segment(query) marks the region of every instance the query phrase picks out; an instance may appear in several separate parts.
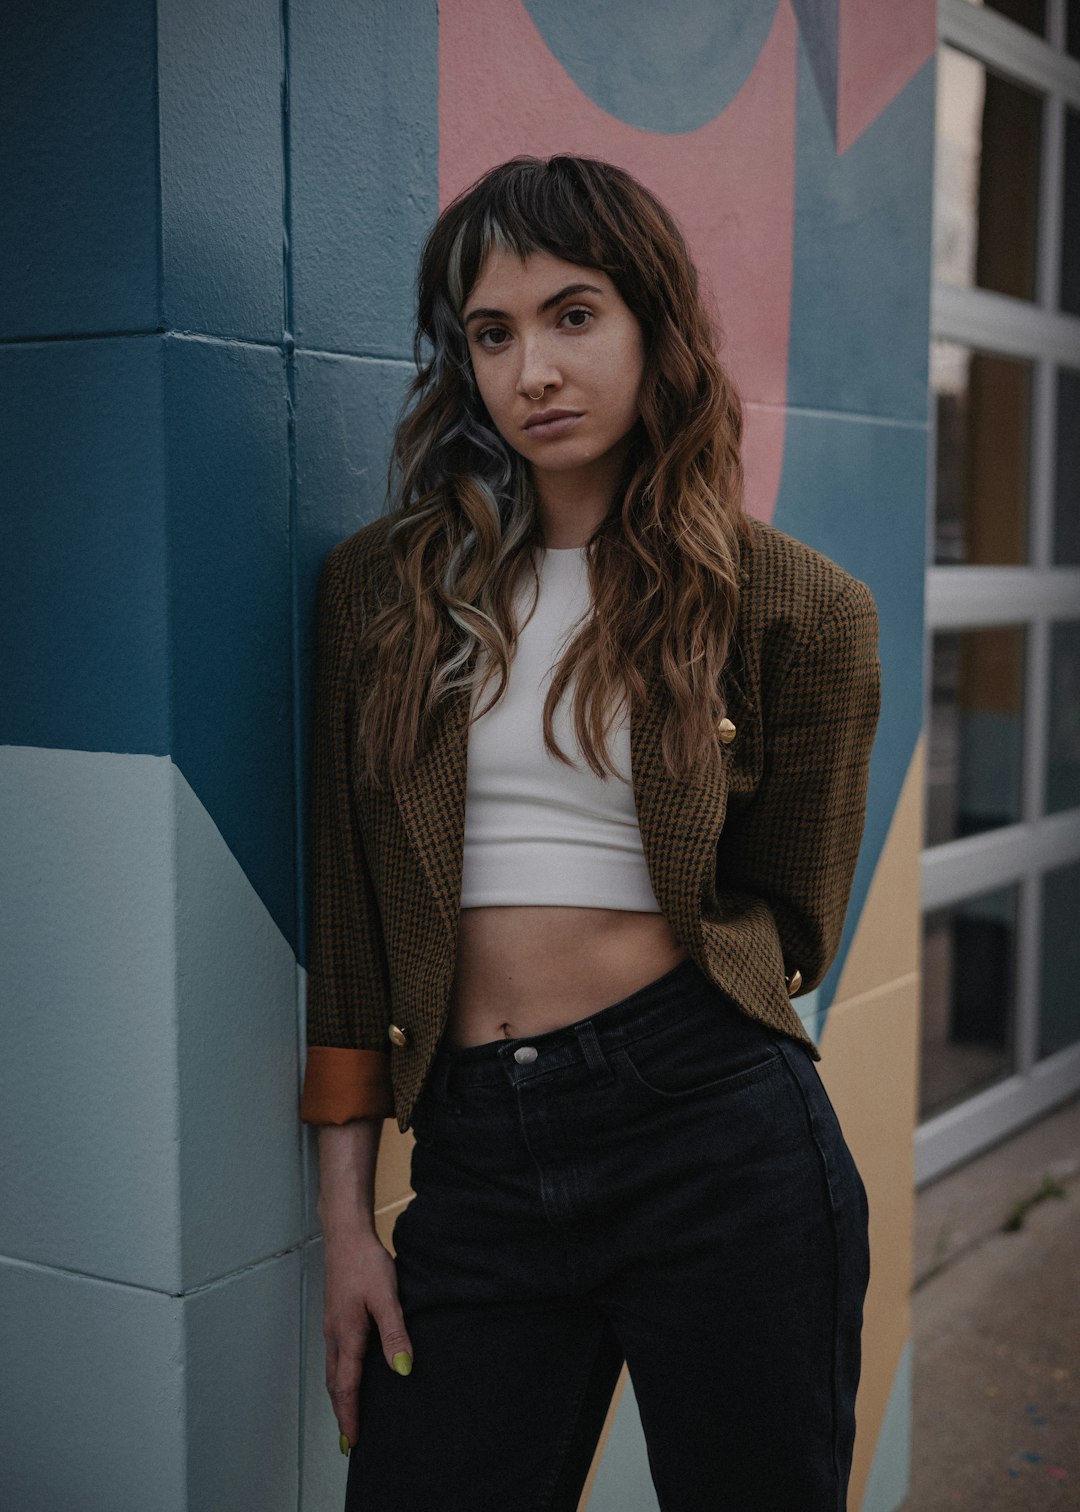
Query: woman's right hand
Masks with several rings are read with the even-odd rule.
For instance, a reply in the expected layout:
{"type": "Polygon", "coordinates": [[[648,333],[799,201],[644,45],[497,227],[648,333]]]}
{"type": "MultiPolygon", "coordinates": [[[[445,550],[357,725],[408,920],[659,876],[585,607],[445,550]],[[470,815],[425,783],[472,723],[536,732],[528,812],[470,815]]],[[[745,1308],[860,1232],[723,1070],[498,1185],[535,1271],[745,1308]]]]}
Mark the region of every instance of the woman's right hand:
{"type": "Polygon", "coordinates": [[[326,1383],[340,1431],[351,1449],[358,1439],[358,1389],[365,1362],[374,1367],[376,1356],[368,1350],[373,1324],[377,1331],[386,1365],[402,1376],[411,1372],[413,1352],[398,1298],[395,1262],[372,1229],[324,1238],[324,1290],[323,1331],[326,1344],[326,1383]]]}

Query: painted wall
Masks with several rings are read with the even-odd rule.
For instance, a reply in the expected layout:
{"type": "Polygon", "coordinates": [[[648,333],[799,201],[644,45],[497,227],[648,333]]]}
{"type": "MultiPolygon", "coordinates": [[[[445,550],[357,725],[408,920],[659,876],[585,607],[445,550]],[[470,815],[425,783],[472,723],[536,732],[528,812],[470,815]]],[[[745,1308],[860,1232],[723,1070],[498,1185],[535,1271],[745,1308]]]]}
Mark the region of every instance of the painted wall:
{"type": "MultiPolygon", "coordinates": [[[[933,101],[934,6],[869,0],[674,0],[584,4],[561,0],[109,0],[103,7],[46,0],[10,7],[0,65],[0,162],[8,209],[1,226],[0,372],[5,536],[0,558],[0,771],[6,864],[0,877],[5,1048],[0,1061],[0,1504],[7,1512],[339,1508],[345,1468],[324,1390],[313,1147],[296,1122],[304,992],[304,801],[315,578],[328,547],[381,509],[387,437],[408,375],[413,271],[422,233],[442,202],[492,162],[515,152],[586,151],[623,163],[659,192],[681,220],[715,304],[731,368],[747,399],[749,506],[832,555],[872,585],[881,611],[885,698],[864,847],[840,960],[803,1011],[824,1052],[820,1068],[869,1187],[873,1254],[851,1509],[890,1512],[904,1497],[910,1403],[908,1305],[915,1108],[922,591],[933,101]]],[[[630,1386],[618,1393],[585,1499],[591,1512],[654,1509],[630,1386]]],[[[408,1141],[388,1126],[378,1178],[383,1235],[408,1197],[408,1141]]]]}

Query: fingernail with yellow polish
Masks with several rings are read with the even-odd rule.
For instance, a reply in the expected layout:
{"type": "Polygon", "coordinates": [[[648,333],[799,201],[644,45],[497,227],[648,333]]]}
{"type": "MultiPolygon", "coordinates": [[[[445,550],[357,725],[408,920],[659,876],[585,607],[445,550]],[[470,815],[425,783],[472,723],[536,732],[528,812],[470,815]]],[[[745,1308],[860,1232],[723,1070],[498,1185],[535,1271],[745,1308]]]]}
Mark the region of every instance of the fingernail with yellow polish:
{"type": "Polygon", "coordinates": [[[342,1454],[347,1456],[350,1452],[350,1444],[348,1438],[342,1432],[339,1437],[339,1446],[342,1454]]]}
{"type": "Polygon", "coordinates": [[[409,1354],[404,1351],[400,1351],[393,1356],[392,1364],[395,1371],[402,1376],[407,1376],[411,1373],[412,1365],[412,1360],[409,1354]]]}

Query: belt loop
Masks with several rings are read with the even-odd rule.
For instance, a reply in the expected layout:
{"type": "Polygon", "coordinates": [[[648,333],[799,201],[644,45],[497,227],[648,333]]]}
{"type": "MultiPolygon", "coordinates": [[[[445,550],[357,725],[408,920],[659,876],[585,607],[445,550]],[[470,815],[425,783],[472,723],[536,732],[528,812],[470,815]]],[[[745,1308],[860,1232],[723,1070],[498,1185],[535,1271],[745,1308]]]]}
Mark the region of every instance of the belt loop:
{"type": "Polygon", "coordinates": [[[597,1082],[602,1085],[614,1081],[615,1077],[603,1052],[594,1022],[590,1019],[582,1023],[573,1025],[587,1064],[597,1082]]]}

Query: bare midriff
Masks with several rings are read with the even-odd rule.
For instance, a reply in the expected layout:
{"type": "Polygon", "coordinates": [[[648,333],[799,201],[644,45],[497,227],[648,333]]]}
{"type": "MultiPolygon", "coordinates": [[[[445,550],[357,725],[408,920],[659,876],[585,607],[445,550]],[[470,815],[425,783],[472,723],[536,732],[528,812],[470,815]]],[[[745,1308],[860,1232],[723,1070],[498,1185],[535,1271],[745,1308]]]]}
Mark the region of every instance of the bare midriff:
{"type": "Polygon", "coordinates": [[[448,1045],[458,1048],[504,1039],[534,1036],[568,1025],[627,996],[667,972],[687,956],[662,913],[580,907],[515,905],[466,908],[459,913],[457,959],[445,1036],[448,1045]]]}

